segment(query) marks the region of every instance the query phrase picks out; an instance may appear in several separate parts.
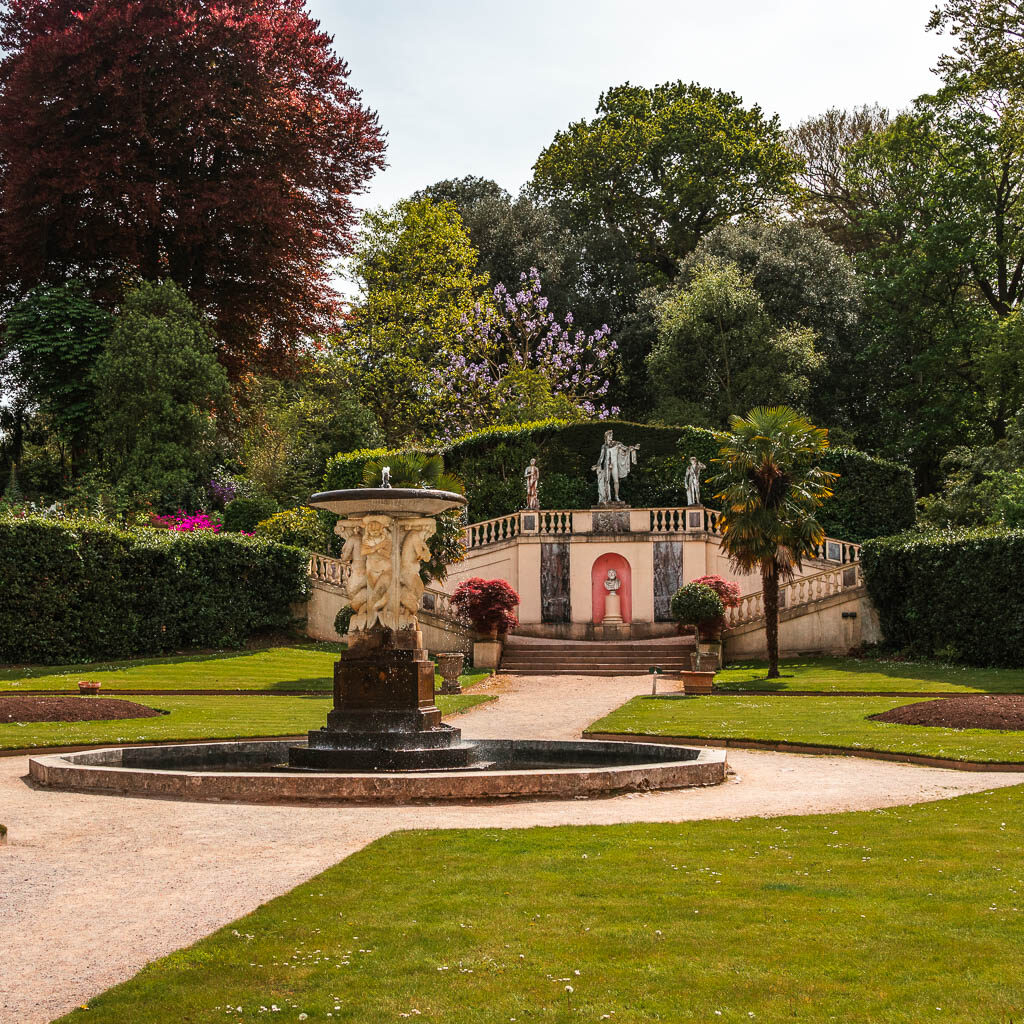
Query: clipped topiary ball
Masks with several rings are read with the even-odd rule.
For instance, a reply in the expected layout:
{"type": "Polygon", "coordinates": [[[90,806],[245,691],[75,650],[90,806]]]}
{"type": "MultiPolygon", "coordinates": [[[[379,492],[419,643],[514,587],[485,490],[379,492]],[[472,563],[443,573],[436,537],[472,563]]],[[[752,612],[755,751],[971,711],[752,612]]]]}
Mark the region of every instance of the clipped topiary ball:
{"type": "Polygon", "coordinates": [[[699,626],[720,618],[724,613],[723,601],[711,586],[701,583],[689,583],[678,590],[671,600],[670,609],[672,616],[683,625],[699,626]]]}

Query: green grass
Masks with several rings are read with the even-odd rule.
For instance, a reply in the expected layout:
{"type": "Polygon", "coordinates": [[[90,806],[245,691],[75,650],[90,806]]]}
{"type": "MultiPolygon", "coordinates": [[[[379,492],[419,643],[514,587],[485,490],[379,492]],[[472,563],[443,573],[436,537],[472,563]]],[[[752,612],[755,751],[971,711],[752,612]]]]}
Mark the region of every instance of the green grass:
{"type": "Polygon", "coordinates": [[[941,802],[880,811],[821,816],[551,829],[396,832],[191,947],[160,959],[61,1021],[97,1024],[193,1024],[260,1020],[389,1024],[402,1019],[470,1024],[501,1022],[721,1022],[731,1024],[834,1021],[879,1024],[1015,1024],[1021,1020],[1024,994],[1020,939],[1024,918],[1024,791],[1014,788],[941,802]]]}
{"type": "Polygon", "coordinates": [[[959,730],[927,726],[916,726],[870,721],[867,716],[915,701],[905,698],[863,697],[740,697],[718,696],[686,699],[637,697],[588,727],[591,732],[620,733],[777,741],[925,755],[962,760],[990,762],[1024,761],[1024,733],[979,729],[959,730]]]}
{"type": "MultiPolygon", "coordinates": [[[[79,679],[99,680],[105,689],[144,690],[258,690],[270,693],[307,690],[330,692],[333,686],[333,665],[344,645],[323,643],[298,643],[253,651],[207,653],[76,666],[0,668],[0,693],[33,690],[76,691],[79,679]]],[[[490,675],[487,671],[471,670],[461,677],[463,687],[471,686],[490,675]]]]}
{"type": "MultiPolygon", "coordinates": [[[[326,697],[199,696],[155,696],[136,698],[136,702],[170,712],[158,717],[111,721],[52,723],[0,724],[0,749],[173,740],[209,739],[299,734],[324,724],[331,705],[326,697]]],[[[436,703],[445,716],[452,715],[493,699],[492,695],[467,693],[454,696],[439,696],[436,703]]]]}
{"type": "Polygon", "coordinates": [[[883,692],[951,692],[1024,693],[1024,670],[982,669],[935,663],[912,663],[871,659],[831,658],[786,659],[780,666],[783,678],[771,681],[765,678],[767,666],[764,662],[745,663],[724,670],[716,676],[715,685],[720,690],[754,690],[766,692],[801,690],[843,693],[850,691],[883,692]]]}

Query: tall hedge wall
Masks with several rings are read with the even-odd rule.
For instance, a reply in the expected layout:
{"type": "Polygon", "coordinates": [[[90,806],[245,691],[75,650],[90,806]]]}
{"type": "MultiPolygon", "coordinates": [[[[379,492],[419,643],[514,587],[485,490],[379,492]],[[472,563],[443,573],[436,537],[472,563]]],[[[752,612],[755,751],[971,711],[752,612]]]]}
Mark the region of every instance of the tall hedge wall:
{"type": "MultiPolygon", "coordinates": [[[[511,514],[522,507],[525,495],[522,473],[530,458],[536,457],[541,470],[540,502],[546,508],[589,508],[596,502],[596,477],[592,470],[608,428],[614,430],[616,440],[641,446],[637,465],[622,486],[621,498],[636,507],[667,507],[685,504],[685,459],[694,454],[714,472],[718,445],[711,430],[693,427],[661,427],[618,421],[575,423],[548,421],[520,426],[491,428],[462,438],[441,450],[448,469],[466,481],[470,522],[511,514]]],[[[854,542],[906,529],[914,523],[915,503],[912,475],[908,468],[846,448],[832,448],[821,464],[841,474],[833,497],[822,510],[822,522],[830,536],[854,542]]],[[[383,449],[340,454],[328,461],[325,477],[326,490],[359,486],[366,461],[393,454],[383,449]]],[[[701,497],[710,508],[715,506],[712,489],[704,483],[701,497]]]]}
{"type": "Polygon", "coordinates": [[[935,657],[981,666],[1024,667],[1024,594],[1013,584],[1024,558],[1024,530],[978,529],[906,534],[869,541],[861,550],[867,590],[879,614],[883,635],[890,646],[920,657],[935,657]]]}
{"type": "Polygon", "coordinates": [[[126,531],[89,521],[53,521],[30,519],[0,521],[0,662],[54,664],[169,652],[194,647],[240,646],[255,630],[289,625],[289,604],[308,595],[307,556],[299,549],[263,540],[204,532],[171,533],[146,530],[126,531]]]}

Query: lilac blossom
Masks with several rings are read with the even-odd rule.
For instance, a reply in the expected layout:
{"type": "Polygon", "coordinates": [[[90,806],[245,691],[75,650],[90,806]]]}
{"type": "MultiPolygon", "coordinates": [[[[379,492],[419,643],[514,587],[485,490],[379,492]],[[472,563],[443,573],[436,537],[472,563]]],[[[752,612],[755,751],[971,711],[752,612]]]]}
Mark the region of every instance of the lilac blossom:
{"type": "MultiPolygon", "coordinates": [[[[617,346],[605,324],[589,335],[574,326],[573,314],[567,313],[562,323],[550,312],[548,299],[541,294],[541,279],[536,267],[520,276],[520,286],[514,295],[500,282],[493,291],[493,305],[476,302],[471,315],[462,316],[464,350],[470,354],[451,353],[436,384],[450,390],[452,381],[459,381],[461,395],[476,394],[484,408],[506,377],[524,369],[535,372],[547,381],[553,394],[569,400],[584,416],[601,419],[618,414],[618,408],[607,404],[610,368],[617,346]]],[[[452,425],[463,429],[471,424],[452,425]]]]}

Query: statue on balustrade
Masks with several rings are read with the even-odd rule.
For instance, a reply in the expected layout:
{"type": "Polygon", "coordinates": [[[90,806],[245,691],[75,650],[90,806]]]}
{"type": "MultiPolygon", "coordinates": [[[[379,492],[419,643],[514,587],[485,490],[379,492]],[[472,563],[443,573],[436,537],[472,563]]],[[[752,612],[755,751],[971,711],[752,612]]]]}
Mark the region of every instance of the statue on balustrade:
{"type": "Polygon", "coordinates": [[[628,476],[631,466],[637,464],[637,454],[640,444],[630,446],[614,440],[612,430],[607,430],[604,436],[604,442],[597,462],[591,469],[597,473],[598,489],[598,500],[599,506],[614,503],[620,504],[620,481],[628,476]]]}
{"type": "Polygon", "coordinates": [[[536,464],[536,458],[531,458],[530,462],[524,471],[524,477],[526,489],[526,510],[539,510],[539,493],[538,495],[540,471],[536,464]]]}
{"type": "Polygon", "coordinates": [[[685,476],[685,484],[687,496],[687,504],[693,506],[701,504],[700,492],[701,474],[707,467],[695,457],[691,455],[685,476]]]}

